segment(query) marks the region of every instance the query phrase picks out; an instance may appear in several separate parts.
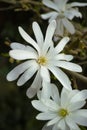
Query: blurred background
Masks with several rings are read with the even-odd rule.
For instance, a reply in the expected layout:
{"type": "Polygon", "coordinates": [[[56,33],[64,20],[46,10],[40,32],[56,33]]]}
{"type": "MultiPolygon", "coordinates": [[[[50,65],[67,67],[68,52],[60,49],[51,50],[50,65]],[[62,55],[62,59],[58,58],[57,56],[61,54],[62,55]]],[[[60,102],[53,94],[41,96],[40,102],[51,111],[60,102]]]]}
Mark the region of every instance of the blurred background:
{"type": "MultiPolygon", "coordinates": [[[[41,130],[41,129],[45,122],[38,121],[34,118],[38,112],[31,106],[31,101],[26,95],[26,91],[27,89],[30,85],[33,79],[21,87],[16,86],[16,81],[12,82],[8,82],[6,79],[6,76],[9,71],[13,69],[16,65],[20,63],[19,61],[16,61],[9,57],[8,53],[10,49],[10,43],[15,41],[21,43],[25,43],[25,42],[21,37],[19,34],[18,30],[18,26],[22,26],[27,33],[33,37],[32,27],[32,23],[33,21],[37,21],[41,27],[41,30],[42,28],[44,35],[47,25],[48,25],[47,21],[41,19],[40,14],[47,11],[48,9],[42,5],[41,0],[0,0],[0,130],[41,130]]],[[[87,48],[86,48],[84,52],[80,46],[80,51],[77,55],[77,53],[73,54],[76,56],[75,62],[79,62],[82,65],[83,69],[83,75],[87,77],[87,48]],[[83,65],[82,62],[86,62],[83,65]]],[[[80,8],[81,13],[82,11],[83,19],[75,19],[75,22],[82,25],[85,31],[87,37],[87,6],[82,8],[80,8]]],[[[80,89],[86,88],[87,86],[87,82],[85,83],[81,81],[81,83],[77,78],[80,89]]],[[[86,38],[85,36],[85,40],[82,41],[85,42],[85,46],[87,47],[87,43],[86,38]]],[[[87,2],[87,0],[78,0],[78,2],[87,2]]],[[[70,2],[75,1],[77,0],[70,0],[70,2]]],[[[84,31],[82,31],[82,35],[83,33],[84,31]]],[[[75,49],[74,47],[74,51],[76,51],[75,49]]],[[[77,37],[80,38],[80,36],[77,37]]]]}

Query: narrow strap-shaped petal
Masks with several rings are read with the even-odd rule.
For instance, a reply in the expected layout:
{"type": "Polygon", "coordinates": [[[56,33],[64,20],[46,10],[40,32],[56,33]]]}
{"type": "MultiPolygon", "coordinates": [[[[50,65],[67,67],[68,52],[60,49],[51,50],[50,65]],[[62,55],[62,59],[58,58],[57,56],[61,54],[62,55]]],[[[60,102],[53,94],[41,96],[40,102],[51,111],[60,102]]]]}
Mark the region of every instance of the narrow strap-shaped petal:
{"type": "Polygon", "coordinates": [[[33,27],[33,31],[36,38],[37,42],[40,47],[41,48],[43,44],[44,40],[43,42],[44,38],[43,40],[43,35],[41,30],[37,22],[33,22],[32,29],[33,27]]]}
{"type": "Polygon", "coordinates": [[[67,55],[62,53],[61,55],[61,53],[56,56],[55,57],[56,60],[61,60],[70,61],[74,58],[73,57],[72,55],[67,55]]]}
{"type": "Polygon", "coordinates": [[[80,129],[76,123],[75,123],[73,119],[72,121],[72,117],[71,119],[68,115],[65,119],[66,122],[68,126],[71,130],[80,130],[80,129]]]}
{"type": "Polygon", "coordinates": [[[62,21],[63,20],[59,17],[57,17],[57,26],[55,32],[55,34],[63,37],[64,31],[64,27],[62,21]]]}
{"type": "Polygon", "coordinates": [[[63,107],[67,108],[68,104],[69,104],[69,100],[70,100],[68,96],[70,92],[71,91],[73,90],[69,90],[64,87],[62,88],[61,97],[61,107],[63,107]],[[66,98],[65,99],[65,97],[66,97],[66,98]]]}
{"type": "Polygon", "coordinates": [[[52,21],[50,21],[52,22],[48,25],[45,38],[44,44],[42,50],[43,48],[43,53],[46,53],[49,47],[52,46],[52,40],[54,33],[54,32],[56,28],[56,21],[54,20],[52,21]]]}
{"type": "Polygon", "coordinates": [[[56,4],[63,3],[61,4],[65,3],[63,4],[67,3],[68,0],[64,0],[58,1],[60,0],[54,0],[56,4]]]}
{"type": "Polygon", "coordinates": [[[12,43],[11,43],[10,47],[13,49],[21,49],[25,50],[26,46],[20,43],[14,42],[12,43]]]}
{"type": "Polygon", "coordinates": [[[59,9],[57,5],[53,2],[50,0],[43,0],[43,2],[42,0],[43,4],[50,8],[55,9],[53,10],[59,11],[59,9]]]}
{"type": "Polygon", "coordinates": [[[56,117],[56,114],[55,113],[51,113],[45,112],[47,113],[41,113],[36,116],[36,119],[41,120],[48,120],[52,119],[56,117]]]}
{"type": "Polygon", "coordinates": [[[61,118],[62,117],[59,117],[56,113],[56,117],[48,122],[47,125],[48,126],[56,124],[61,118]]]}
{"type": "Polygon", "coordinates": [[[58,0],[54,0],[55,4],[57,5],[61,12],[61,9],[65,7],[68,0],[60,0],[62,1],[58,0]]]}
{"type": "Polygon", "coordinates": [[[87,99],[87,90],[84,90],[80,91],[72,97],[71,102],[75,102],[82,101],[87,99]]]}
{"type": "Polygon", "coordinates": [[[54,86],[50,83],[48,81],[47,83],[44,79],[42,85],[43,87],[41,93],[41,100],[45,100],[44,101],[48,99],[49,99],[52,94],[52,89],[50,89],[54,86]]]}
{"type": "Polygon", "coordinates": [[[68,5],[71,7],[77,7],[75,6],[79,7],[82,7],[87,6],[87,3],[81,3],[77,2],[73,2],[68,5]]]}
{"type": "Polygon", "coordinates": [[[26,33],[20,26],[18,27],[20,35],[24,38],[23,39],[31,45],[39,52],[40,50],[38,44],[26,33]]]}
{"type": "Polygon", "coordinates": [[[75,32],[75,29],[73,25],[67,18],[63,18],[62,21],[65,28],[72,34],[76,33],[75,32]]]}
{"type": "Polygon", "coordinates": [[[37,54],[33,53],[35,52],[31,52],[24,50],[20,50],[16,49],[18,50],[11,50],[9,53],[10,56],[15,59],[18,60],[32,59],[37,59],[37,54]]]}
{"type": "Polygon", "coordinates": [[[52,93],[51,91],[52,95],[51,96],[54,101],[59,105],[60,104],[60,100],[59,93],[57,86],[55,84],[51,84],[50,88],[51,86],[51,89],[52,93]]]}
{"type": "Polygon", "coordinates": [[[53,130],[52,127],[54,126],[47,126],[47,124],[45,124],[42,129],[43,130],[53,130]]]}
{"type": "Polygon", "coordinates": [[[48,108],[49,111],[57,112],[59,109],[59,105],[54,101],[50,99],[47,99],[44,103],[48,108]]]}
{"type": "Polygon", "coordinates": [[[61,119],[58,123],[58,125],[57,125],[59,129],[64,130],[66,130],[66,124],[64,119],[61,119]]]}
{"type": "Polygon", "coordinates": [[[50,76],[49,72],[47,68],[43,66],[41,66],[40,71],[40,72],[42,79],[46,81],[46,82],[50,82],[50,76]]]}
{"type": "Polygon", "coordinates": [[[66,17],[70,20],[71,20],[75,17],[78,17],[82,18],[82,14],[78,11],[78,9],[71,8],[71,9],[66,11],[65,13],[65,17],[66,17]]]}
{"type": "Polygon", "coordinates": [[[11,71],[8,73],[7,77],[6,77],[8,81],[12,81],[17,79],[19,76],[21,74],[31,66],[33,65],[35,61],[31,60],[29,61],[27,61],[17,66],[11,71]]]}
{"type": "Polygon", "coordinates": [[[48,108],[39,100],[34,100],[31,102],[33,107],[39,111],[44,112],[48,111],[48,108]]]}
{"type": "Polygon", "coordinates": [[[59,13],[55,11],[51,17],[50,17],[48,21],[49,21],[49,24],[52,20],[56,20],[59,14],[59,13]]]}
{"type": "Polygon", "coordinates": [[[18,49],[19,50],[26,50],[30,52],[33,52],[37,54],[37,52],[34,48],[30,46],[24,45],[20,43],[12,42],[14,43],[11,43],[10,47],[14,50],[18,49]]]}
{"type": "Polygon", "coordinates": [[[41,16],[43,19],[47,19],[53,17],[54,17],[54,20],[58,15],[59,14],[55,11],[51,11],[53,12],[46,13],[41,15],[41,16]]]}
{"type": "Polygon", "coordinates": [[[82,69],[80,65],[73,63],[65,61],[56,61],[58,62],[54,62],[54,65],[68,70],[76,72],[82,72],[82,69]]]}
{"type": "Polygon", "coordinates": [[[65,46],[68,42],[69,41],[69,37],[64,37],[57,45],[55,48],[55,50],[58,54],[59,53],[63,50],[65,46]]]}
{"type": "Polygon", "coordinates": [[[21,86],[27,82],[35,73],[38,69],[38,66],[39,65],[35,64],[34,65],[29,68],[29,69],[24,72],[24,73],[19,79],[17,83],[18,86],[21,86]]]}
{"type": "Polygon", "coordinates": [[[49,68],[48,68],[54,75],[61,83],[64,87],[70,90],[71,90],[71,83],[67,75],[61,70],[57,67],[49,66],[49,68]]]}
{"type": "Polygon", "coordinates": [[[41,78],[39,70],[38,71],[33,82],[29,88],[27,90],[26,95],[30,98],[34,97],[37,92],[38,92],[41,87],[42,87],[41,82],[42,81],[41,78]]]}
{"type": "Polygon", "coordinates": [[[68,106],[68,110],[71,112],[79,109],[85,105],[86,103],[86,101],[78,101],[80,102],[72,103],[68,106]]]}
{"type": "Polygon", "coordinates": [[[53,130],[57,130],[58,128],[57,123],[53,125],[51,126],[53,126],[52,129],[53,130]]]}
{"type": "Polygon", "coordinates": [[[87,126],[87,110],[85,109],[79,109],[81,110],[77,110],[75,113],[74,111],[71,117],[76,123],[83,126],[87,126]]]}

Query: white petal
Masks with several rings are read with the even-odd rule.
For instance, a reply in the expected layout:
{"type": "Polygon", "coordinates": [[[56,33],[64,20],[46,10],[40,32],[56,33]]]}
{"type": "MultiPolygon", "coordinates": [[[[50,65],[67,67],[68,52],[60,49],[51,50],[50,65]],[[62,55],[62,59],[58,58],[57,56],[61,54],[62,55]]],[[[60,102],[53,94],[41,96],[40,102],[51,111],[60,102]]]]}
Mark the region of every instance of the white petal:
{"type": "Polygon", "coordinates": [[[24,50],[11,50],[9,53],[10,56],[15,59],[18,60],[32,59],[37,59],[37,54],[33,52],[31,52],[24,50]]]}
{"type": "Polygon", "coordinates": [[[43,44],[43,35],[41,30],[37,22],[33,22],[33,28],[32,26],[34,34],[36,38],[37,42],[40,47],[41,48],[43,44]]]}
{"type": "Polygon", "coordinates": [[[81,66],[74,63],[72,63],[64,61],[58,61],[56,64],[54,63],[56,66],[66,69],[71,71],[78,72],[82,72],[82,70],[81,66]]]}
{"type": "Polygon", "coordinates": [[[57,115],[54,113],[41,113],[37,115],[36,119],[41,120],[49,120],[55,118],[57,115]]]}
{"type": "Polygon", "coordinates": [[[51,84],[51,87],[52,95],[51,95],[53,100],[59,105],[60,103],[59,92],[57,86],[55,84],[51,84]]]}
{"type": "Polygon", "coordinates": [[[38,69],[38,65],[36,64],[33,65],[35,66],[31,66],[28,70],[27,69],[24,73],[19,79],[17,83],[18,86],[21,86],[31,78],[35,73],[38,69]]]}
{"type": "Polygon", "coordinates": [[[67,124],[68,125],[70,129],[75,130],[80,130],[80,129],[74,121],[73,119],[72,121],[71,117],[70,119],[68,115],[65,119],[67,124]]]}
{"type": "Polygon", "coordinates": [[[78,101],[80,102],[73,103],[68,106],[68,108],[70,111],[74,111],[78,109],[79,109],[84,106],[86,102],[84,101],[78,101]]]}
{"type": "Polygon", "coordinates": [[[58,123],[54,124],[52,130],[58,130],[57,124],[58,123]]]}
{"type": "Polygon", "coordinates": [[[62,119],[58,122],[58,125],[57,125],[59,129],[64,130],[66,130],[66,126],[65,121],[66,120],[62,119]]]}
{"type": "Polygon", "coordinates": [[[41,92],[41,100],[45,100],[49,99],[52,94],[52,89],[50,89],[54,86],[52,84],[43,80],[42,87],[43,85],[43,88],[41,92]]]}
{"type": "Polygon", "coordinates": [[[19,29],[19,32],[21,36],[22,36],[24,40],[30,44],[39,52],[40,51],[39,48],[38,44],[25,32],[21,27],[17,28],[19,29]]]}
{"type": "Polygon", "coordinates": [[[50,44],[52,44],[52,40],[54,33],[54,32],[56,28],[56,21],[54,20],[52,21],[51,21],[50,25],[49,23],[46,33],[45,40],[42,50],[43,48],[43,53],[47,52],[48,48],[53,45],[50,44]]]}
{"type": "Polygon", "coordinates": [[[48,21],[49,21],[49,24],[52,20],[56,20],[59,14],[58,12],[54,12],[52,16],[50,17],[48,21]]]}
{"type": "Polygon", "coordinates": [[[69,93],[73,90],[69,90],[63,87],[62,89],[61,96],[61,107],[65,107],[66,108],[67,107],[69,103],[69,98],[68,97],[69,93]],[[65,99],[65,97],[66,97],[66,98],[65,99]]]}
{"type": "Polygon", "coordinates": [[[35,95],[39,90],[42,86],[41,85],[41,79],[40,72],[38,71],[33,82],[29,88],[27,90],[26,95],[30,98],[34,97],[35,95]]]}
{"type": "Polygon", "coordinates": [[[62,19],[63,24],[66,29],[72,34],[76,33],[75,32],[75,29],[72,23],[66,18],[62,19]]]}
{"type": "Polygon", "coordinates": [[[54,17],[54,20],[58,15],[58,13],[54,11],[47,13],[41,15],[41,16],[43,19],[47,19],[53,17],[54,17]]]}
{"type": "Polygon", "coordinates": [[[47,99],[47,101],[45,101],[45,105],[47,106],[50,111],[57,112],[59,108],[58,104],[54,101],[50,99],[47,99]]]}
{"type": "Polygon", "coordinates": [[[47,126],[47,124],[45,124],[42,129],[43,130],[52,130],[52,127],[54,126],[47,126]]]}
{"type": "Polygon", "coordinates": [[[58,122],[61,118],[62,117],[58,117],[56,114],[57,117],[56,117],[47,123],[47,127],[48,126],[52,125],[58,122]]]}
{"type": "Polygon", "coordinates": [[[55,55],[56,55],[55,50],[53,46],[51,46],[48,51],[46,55],[46,56],[48,60],[48,65],[49,63],[49,61],[54,59],[55,55]]]}
{"type": "Polygon", "coordinates": [[[49,72],[47,68],[43,66],[41,66],[40,72],[42,79],[46,81],[46,82],[50,82],[50,76],[49,72]]]}
{"type": "Polygon", "coordinates": [[[61,9],[65,7],[68,0],[60,0],[62,1],[58,0],[54,0],[55,4],[57,4],[59,9],[60,9],[61,12],[61,9]]]}
{"type": "Polygon", "coordinates": [[[55,50],[58,54],[59,53],[63,50],[65,46],[68,42],[69,41],[69,37],[64,37],[58,44],[55,48],[55,50]]]}
{"type": "Polygon", "coordinates": [[[63,54],[59,54],[56,56],[55,57],[56,60],[63,60],[70,61],[74,58],[73,57],[72,55],[68,55],[61,53],[63,54]]]}
{"type": "Polygon", "coordinates": [[[76,103],[74,102],[82,101],[87,99],[87,90],[83,90],[81,91],[80,91],[72,97],[71,102],[76,103]]]}
{"type": "Polygon", "coordinates": [[[33,66],[31,65],[35,62],[32,60],[28,61],[27,61],[17,66],[11,71],[8,73],[7,77],[6,77],[8,81],[12,81],[17,79],[19,76],[21,74],[27,69],[31,66],[33,66]]]}
{"type": "Polygon", "coordinates": [[[57,11],[59,10],[56,4],[50,0],[43,0],[43,2],[42,0],[43,4],[50,8],[51,8],[57,11]]]}
{"type": "Polygon", "coordinates": [[[59,19],[57,16],[57,26],[55,32],[56,35],[63,36],[64,32],[64,27],[62,21],[62,20],[59,16],[59,19]]]}
{"type": "Polygon", "coordinates": [[[71,90],[71,83],[69,79],[65,73],[61,70],[59,68],[55,67],[51,66],[53,67],[49,66],[49,68],[48,68],[54,75],[61,83],[64,87],[71,90]]]}
{"type": "Polygon", "coordinates": [[[35,49],[31,47],[26,45],[26,46],[20,43],[13,42],[15,43],[11,43],[11,45],[10,45],[13,50],[18,50],[16,49],[21,50],[25,50],[31,52],[33,52],[37,54],[36,50],[35,49]]]}
{"type": "Polygon", "coordinates": [[[82,15],[78,10],[79,9],[72,9],[74,8],[71,9],[66,11],[65,14],[66,17],[71,20],[75,17],[80,17],[81,19],[82,15]]]}
{"type": "Polygon", "coordinates": [[[68,99],[69,97],[71,103],[72,96],[73,97],[80,91],[78,89],[74,89],[69,92],[67,90],[68,99]]]}
{"type": "Polygon", "coordinates": [[[11,43],[10,47],[13,49],[20,49],[25,50],[26,46],[20,43],[12,42],[14,43],[11,43]]]}
{"type": "Polygon", "coordinates": [[[87,6],[87,3],[81,3],[77,2],[73,2],[69,4],[71,8],[72,7],[77,7],[75,6],[82,7],[87,6]]]}
{"type": "Polygon", "coordinates": [[[31,102],[33,107],[38,110],[42,112],[48,111],[48,109],[41,101],[37,100],[34,100],[31,102]]]}
{"type": "Polygon", "coordinates": [[[87,110],[85,109],[81,109],[83,110],[79,110],[73,113],[73,115],[71,117],[76,123],[84,126],[87,126],[87,110]]]}

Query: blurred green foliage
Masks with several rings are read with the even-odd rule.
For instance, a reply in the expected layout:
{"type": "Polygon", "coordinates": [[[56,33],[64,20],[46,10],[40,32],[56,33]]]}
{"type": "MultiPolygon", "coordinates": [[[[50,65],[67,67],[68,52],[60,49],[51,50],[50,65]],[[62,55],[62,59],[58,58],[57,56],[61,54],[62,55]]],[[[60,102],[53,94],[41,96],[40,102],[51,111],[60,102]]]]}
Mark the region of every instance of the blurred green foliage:
{"type": "MultiPolygon", "coordinates": [[[[6,80],[6,76],[9,71],[17,65],[17,62],[15,61],[14,60],[13,63],[8,62],[10,61],[8,54],[9,49],[10,50],[9,46],[11,42],[15,41],[23,43],[25,43],[25,42],[21,37],[18,32],[18,26],[21,26],[33,37],[32,27],[31,26],[33,21],[37,21],[40,25],[43,31],[44,34],[48,23],[47,22],[47,21],[42,20],[40,16],[40,13],[46,12],[47,8],[42,5],[41,0],[0,0],[0,130],[41,130],[41,129],[45,122],[38,121],[34,118],[38,112],[37,113],[33,107],[32,107],[30,102],[31,100],[27,98],[26,93],[27,88],[29,87],[31,83],[30,81],[25,85],[21,87],[17,87],[16,82],[10,83],[6,80]]],[[[74,55],[75,57],[75,62],[83,63],[82,66],[84,69],[83,68],[83,73],[86,77],[87,76],[87,48],[87,43],[86,36],[84,36],[85,32],[87,35],[87,28],[85,28],[87,25],[87,7],[80,8],[80,9],[83,15],[83,19],[75,19],[75,23],[76,22],[84,27],[77,27],[80,33],[76,35],[72,36],[72,41],[74,41],[65,48],[65,52],[67,52],[74,55]],[[76,42],[77,43],[78,43],[76,47],[72,44],[76,42]],[[85,61],[86,63],[86,64],[84,64],[85,61]],[[75,48],[80,48],[78,49],[75,48]]],[[[83,0],[78,0],[78,2],[83,2],[83,0]]],[[[84,82],[84,89],[86,85],[84,82]]],[[[87,2],[87,0],[84,0],[84,2],[87,2]]],[[[81,86],[81,84],[79,81],[79,85],[81,86]]],[[[85,128],[82,128],[82,130],[85,130],[85,128]]],[[[76,0],[71,0],[74,1],[76,0]]]]}

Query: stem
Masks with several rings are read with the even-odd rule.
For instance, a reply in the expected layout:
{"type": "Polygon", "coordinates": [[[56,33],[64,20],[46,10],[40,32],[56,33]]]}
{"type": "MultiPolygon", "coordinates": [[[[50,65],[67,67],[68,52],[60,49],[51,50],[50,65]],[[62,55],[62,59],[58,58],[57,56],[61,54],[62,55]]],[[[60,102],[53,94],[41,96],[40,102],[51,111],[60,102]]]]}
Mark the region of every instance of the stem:
{"type": "Polygon", "coordinates": [[[87,83],[87,77],[84,76],[78,73],[70,71],[66,71],[66,72],[80,80],[86,83],[87,83]]]}

